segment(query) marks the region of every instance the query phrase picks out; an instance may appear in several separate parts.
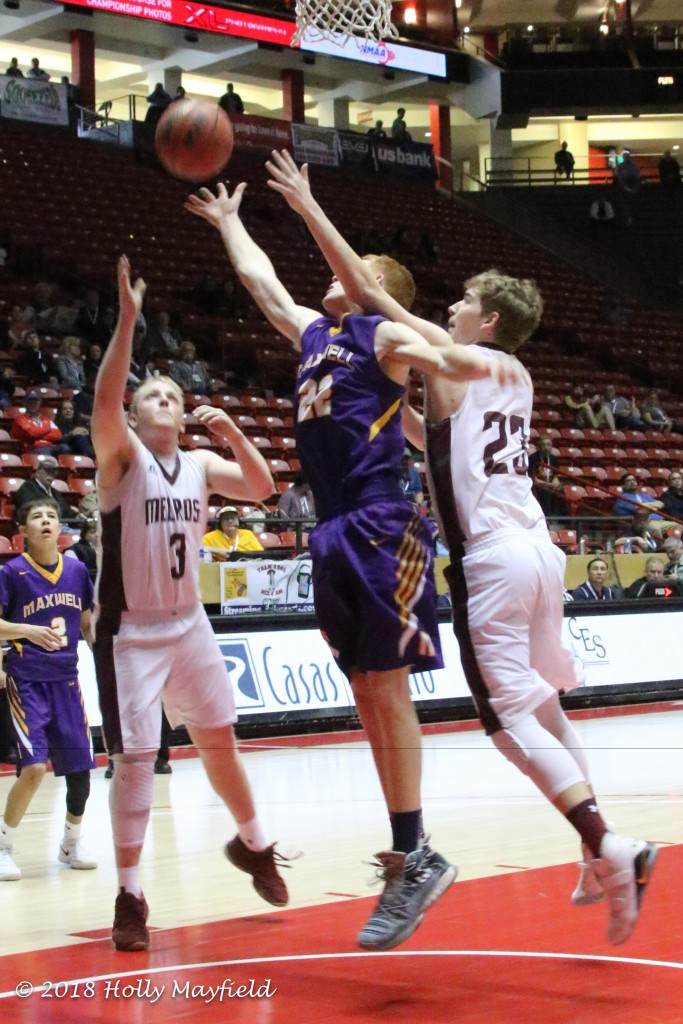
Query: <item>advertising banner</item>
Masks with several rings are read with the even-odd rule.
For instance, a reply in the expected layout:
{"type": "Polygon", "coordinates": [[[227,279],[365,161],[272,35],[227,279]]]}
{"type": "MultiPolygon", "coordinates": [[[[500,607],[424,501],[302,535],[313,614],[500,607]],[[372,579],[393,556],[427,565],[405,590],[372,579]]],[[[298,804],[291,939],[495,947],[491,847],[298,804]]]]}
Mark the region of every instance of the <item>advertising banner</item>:
{"type": "Polygon", "coordinates": [[[292,124],[291,129],[294,157],[297,162],[336,167],[339,167],[341,152],[339,134],[335,129],[308,125],[292,124]]]}
{"type": "Polygon", "coordinates": [[[291,129],[290,122],[250,115],[230,115],[233,126],[235,147],[241,150],[245,150],[255,153],[261,153],[269,156],[273,150],[292,150],[291,129]]]}
{"type": "Polygon", "coordinates": [[[271,560],[260,559],[251,561],[222,563],[220,567],[220,582],[221,614],[226,615],[236,615],[249,612],[289,610],[299,612],[310,612],[314,611],[311,576],[312,570],[311,559],[299,559],[271,560]]]}
{"type": "Polygon", "coordinates": [[[0,113],[2,117],[57,125],[68,125],[69,121],[67,105],[67,87],[61,83],[57,84],[39,79],[23,78],[1,75],[0,80],[0,113]]]}

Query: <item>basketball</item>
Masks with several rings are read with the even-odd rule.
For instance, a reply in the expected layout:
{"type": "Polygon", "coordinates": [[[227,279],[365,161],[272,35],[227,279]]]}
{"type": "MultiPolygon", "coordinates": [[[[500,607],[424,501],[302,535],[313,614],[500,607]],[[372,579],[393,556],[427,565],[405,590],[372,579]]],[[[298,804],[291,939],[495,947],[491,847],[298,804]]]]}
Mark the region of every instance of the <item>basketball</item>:
{"type": "Polygon", "coordinates": [[[233,128],[228,116],[218,104],[207,100],[185,100],[172,102],[161,116],[155,133],[155,144],[158,157],[165,169],[176,178],[195,183],[203,182],[216,176],[229,161],[233,146],[233,128]]]}

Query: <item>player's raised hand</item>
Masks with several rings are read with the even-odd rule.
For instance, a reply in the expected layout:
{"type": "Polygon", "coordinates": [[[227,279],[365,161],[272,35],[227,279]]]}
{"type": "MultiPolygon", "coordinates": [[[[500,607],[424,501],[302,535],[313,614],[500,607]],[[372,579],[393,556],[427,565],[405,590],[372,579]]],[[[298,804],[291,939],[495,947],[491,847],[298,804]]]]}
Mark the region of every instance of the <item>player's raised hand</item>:
{"type": "Polygon", "coordinates": [[[198,194],[191,194],[185,202],[184,207],[187,211],[201,217],[214,226],[219,228],[222,220],[226,217],[238,214],[243,194],[248,184],[244,182],[237,185],[231,196],[225,184],[221,183],[217,184],[216,195],[207,188],[201,188],[198,194]]]}
{"type": "Polygon", "coordinates": [[[227,440],[232,436],[240,432],[237,426],[224,410],[211,406],[202,405],[197,407],[193,410],[193,414],[199,422],[205,425],[209,430],[213,434],[227,440]]]}
{"type": "Polygon", "coordinates": [[[46,626],[32,626],[27,628],[26,638],[46,651],[51,652],[62,648],[63,644],[63,636],[50,627],[46,626]]]}
{"type": "Polygon", "coordinates": [[[134,284],[131,284],[130,273],[130,263],[127,256],[123,255],[119,258],[117,270],[119,302],[120,315],[124,317],[127,315],[136,318],[142,308],[142,304],[146,288],[146,284],[142,278],[137,278],[134,284]]]}
{"type": "Polygon", "coordinates": [[[266,162],[266,167],[270,175],[268,186],[283,195],[290,207],[297,212],[301,213],[313,200],[309,182],[308,165],[305,164],[299,169],[290,153],[285,150],[272,152],[272,159],[266,162]]]}

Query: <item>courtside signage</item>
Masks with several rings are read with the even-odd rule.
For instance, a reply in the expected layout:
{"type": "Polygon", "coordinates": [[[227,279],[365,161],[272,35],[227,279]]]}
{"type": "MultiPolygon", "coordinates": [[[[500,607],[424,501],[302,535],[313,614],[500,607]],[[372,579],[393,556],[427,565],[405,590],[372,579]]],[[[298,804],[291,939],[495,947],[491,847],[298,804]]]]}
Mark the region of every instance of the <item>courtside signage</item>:
{"type": "MultiPolygon", "coordinates": [[[[69,0],[69,6],[79,6],[108,13],[177,25],[185,28],[290,46],[296,27],[292,22],[213,5],[196,3],[191,0],[145,0],[139,3],[132,0],[69,0]]],[[[438,77],[446,77],[446,59],[444,54],[391,43],[377,43],[360,38],[345,39],[340,36],[338,42],[311,40],[305,33],[298,45],[302,50],[438,77]]]]}

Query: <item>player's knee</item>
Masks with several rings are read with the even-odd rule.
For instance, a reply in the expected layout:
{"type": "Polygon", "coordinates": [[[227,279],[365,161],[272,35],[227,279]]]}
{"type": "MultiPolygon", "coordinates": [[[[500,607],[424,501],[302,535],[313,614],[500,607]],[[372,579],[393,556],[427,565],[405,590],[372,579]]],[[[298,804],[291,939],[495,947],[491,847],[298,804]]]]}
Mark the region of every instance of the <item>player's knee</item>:
{"type": "Polygon", "coordinates": [[[498,750],[525,775],[530,774],[531,764],[531,758],[529,752],[516,734],[508,729],[502,729],[492,734],[491,739],[498,750]]]}
{"type": "Polygon", "coordinates": [[[41,784],[46,772],[46,766],[43,762],[29,765],[22,766],[20,776],[23,783],[30,785],[36,788],[41,784]]]}
{"type": "Polygon", "coordinates": [[[66,802],[67,812],[75,817],[82,817],[90,792],[90,772],[87,771],[66,774],[66,802]]]}

